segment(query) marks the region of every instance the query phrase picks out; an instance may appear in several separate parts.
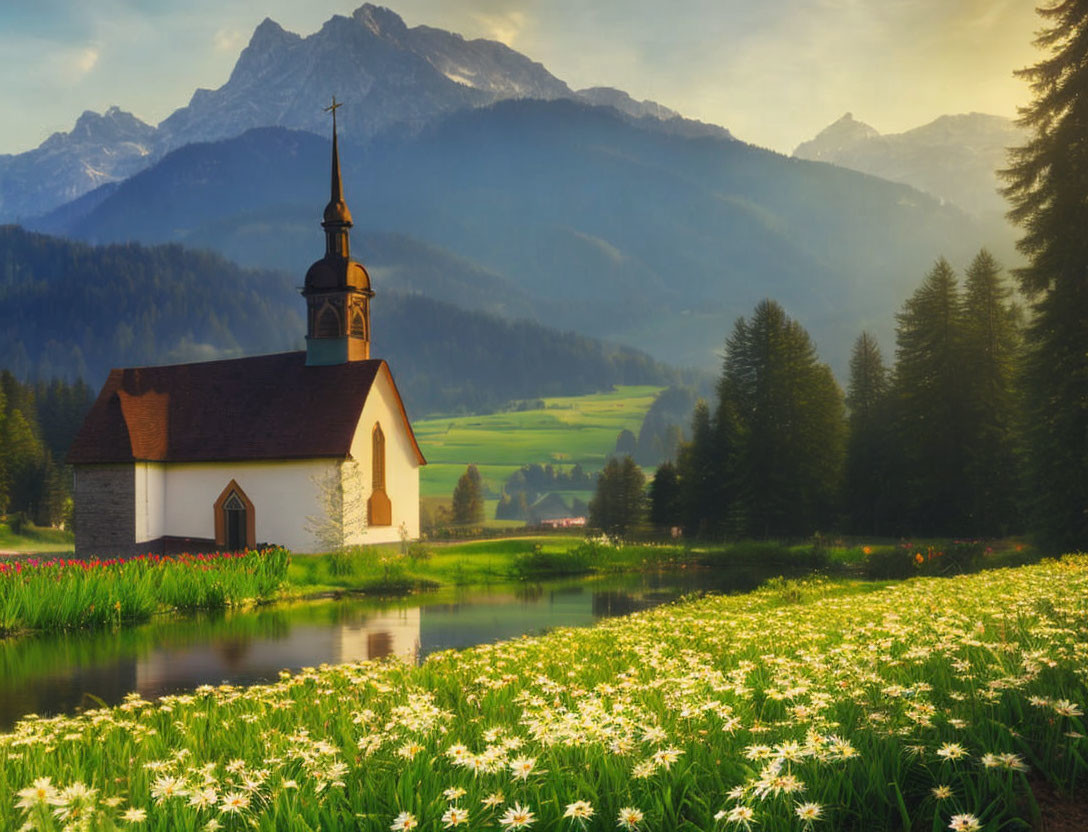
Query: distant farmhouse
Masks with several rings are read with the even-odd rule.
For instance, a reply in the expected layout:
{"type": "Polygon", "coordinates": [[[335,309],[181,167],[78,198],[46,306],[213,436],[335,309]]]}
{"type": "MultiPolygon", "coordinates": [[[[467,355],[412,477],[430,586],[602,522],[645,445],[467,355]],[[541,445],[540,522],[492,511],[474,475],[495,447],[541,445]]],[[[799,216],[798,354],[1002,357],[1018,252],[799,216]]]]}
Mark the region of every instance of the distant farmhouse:
{"type": "Polygon", "coordinates": [[[352,217],[343,198],[333,102],[331,198],[324,212],[326,255],[311,266],[304,280],[308,322],[305,351],[230,360],[112,370],[66,457],[74,468],[75,548],[78,556],[243,548],[271,542],[305,553],[337,545],[396,541],[419,536],[419,468],[425,463],[387,363],[370,357],[370,300],[374,295],[366,269],[348,255],[352,217]]]}

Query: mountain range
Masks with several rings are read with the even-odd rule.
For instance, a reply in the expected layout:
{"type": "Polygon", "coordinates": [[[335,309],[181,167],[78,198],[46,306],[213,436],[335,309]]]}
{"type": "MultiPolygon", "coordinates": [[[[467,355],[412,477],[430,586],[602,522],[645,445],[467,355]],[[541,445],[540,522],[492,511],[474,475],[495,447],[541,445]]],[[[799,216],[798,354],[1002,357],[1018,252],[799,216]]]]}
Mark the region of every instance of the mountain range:
{"type": "Polygon", "coordinates": [[[1001,218],[1009,208],[999,193],[1001,183],[997,171],[1005,167],[1007,148],[1024,144],[1028,134],[1009,118],[978,113],[941,116],[928,124],[897,134],[883,134],[847,113],[812,139],[799,145],[792,154],[797,158],[827,162],[909,185],[955,204],[984,221],[1001,218]]]}
{"type": "MultiPolygon", "coordinates": [[[[718,352],[735,319],[768,295],[778,299],[810,329],[826,358],[842,369],[856,330],[870,325],[889,341],[894,312],[940,254],[962,263],[985,243],[1005,253],[966,213],[906,186],[836,167],[781,156],[731,139],[673,135],[635,123],[616,111],[563,99],[545,101],[525,99],[454,113],[413,134],[341,142],[345,190],[356,221],[361,260],[396,287],[503,314],[527,314],[539,321],[644,349],[662,361],[708,369],[718,366],[718,352]]],[[[38,224],[41,229],[94,242],[174,242],[217,251],[247,266],[282,268],[301,276],[321,245],[316,215],[326,199],[329,140],[306,132],[262,127],[225,141],[189,144],[118,185],[104,187],[38,224]]]]}
{"type": "Polygon", "coordinates": [[[895,311],[939,255],[962,265],[983,245],[1005,262],[1015,262],[1010,229],[982,212],[961,209],[951,197],[924,192],[942,182],[924,178],[924,147],[980,146],[994,123],[982,118],[939,120],[925,129],[889,138],[847,117],[788,157],[745,144],[720,127],[687,120],[661,105],[606,87],[573,90],[539,64],[494,41],[471,40],[427,26],[408,27],[390,10],[366,4],[349,17],[336,16],[305,38],[266,20],[257,28],[227,81],[217,90],[197,90],[190,102],[154,128],[113,107],[103,116],[85,113],[70,134],[56,134],[31,153],[0,158],[0,214],[24,216],[28,227],[93,243],[174,243],[217,252],[245,266],[301,275],[321,249],[316,215],[328,197],[329,119],[322,111],[333,83],[341,101],[341,150],[347,195],[356,219],[356,245],[379,290],[407,293],[510,319],[528,319],[647,351],[659,360],[707,370],[717,368],[722,344],[735,319],[764,297],[775,297],[810,330],[826,360],[842,375],[855,333],[865,326],[890,345],[895,311]],[[877,157],[881,147],[885,158],[919,160],[912,187],[819,161],[877,157]]]}
{"type": "Polygon", "coordinates": [[[103,115],[85,111],[71,132],[54,134],[36,150],[0,157],[0,221],[22,221],[48,212],[106,182],[122,180],[184,144],[234,137],[254,127],[279,126],[326,133],[329,119],[322,109],[332,91],[349,104],[339,111],[341,135],[361,142],[387,131],[410,134],[441,117],[462,109],[486,106],[503,99],[571,99],[611,107],[630,119],[650,122],[666,131],[688,135],[730,135],[724,128],[686,119],[653,101],[636,101],[623,91],[602,87],[574,91],[540,64],[498,42],[484,39],[467,40],[459,35],[427,26],[407,27],[397,13],[366,3],[348,17],[335,15],[316,32],[303,38],[267,18],[257,27],[226,82],[217,90],[197,89],[187,106],[178,109],[155,128],[114,106],[103,115]]]}

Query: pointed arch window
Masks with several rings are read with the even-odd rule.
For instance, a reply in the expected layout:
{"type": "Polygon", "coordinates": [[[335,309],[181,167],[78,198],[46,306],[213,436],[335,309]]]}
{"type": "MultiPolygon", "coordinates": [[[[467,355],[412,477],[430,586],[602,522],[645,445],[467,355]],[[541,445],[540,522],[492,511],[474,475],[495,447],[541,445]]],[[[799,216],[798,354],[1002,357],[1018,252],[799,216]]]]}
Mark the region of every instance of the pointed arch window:
{"type": "Polygon", "coordinates": [[[359,306],[355,306],[352,310],[350,328],[350,335],[354,337],[365,338],[367,337],[365,317],[362,310],[359,306]]]}
{"type": "Polygon", "coordinates": [[[386,491],[386,468],[385,437],[380,425],[376,423],[372,433],[372,485],[371,494],[368,500],[368,525],[373,526],[392,526],[391,502],[386,491]]]}
{"type": "Polygon", "coordinates": [[[375,490],[385,490],[385,437],[380,424],[376,424],[372,434],[372,482],[375,490]]]}
{"type": "Polygon", "coordinates": [[[236,551],[256,546],[255,531],[255,514],[254,505],[235,480],[231,480],[213,505],[216,547],[230,551],[236,551]]]}
{"type": "Polygon", "coordinates": [[[320,338],[328,338],[339,337],[341,333],[340,321],[340,317],[337,310],[333,305],[326,301],[320,308],[317,313],[314,329],[314,336],[320,338]]]}

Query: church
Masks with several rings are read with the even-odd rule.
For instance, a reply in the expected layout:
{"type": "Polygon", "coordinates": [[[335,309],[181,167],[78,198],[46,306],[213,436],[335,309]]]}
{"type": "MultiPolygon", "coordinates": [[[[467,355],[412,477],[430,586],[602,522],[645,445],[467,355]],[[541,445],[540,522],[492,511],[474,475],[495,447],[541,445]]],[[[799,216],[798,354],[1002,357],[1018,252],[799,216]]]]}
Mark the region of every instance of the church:
{"type": "Polygon", "coordinates": [[[419,536],[419,473],[424,461],[387,362],[371,357],[370,303],[374,295],[366,269],[350,257],[351,214],[344,200],[337,145],[334,98],[330,201],[324,210],[325,255],[308,269],[303,290],[308,320],[305,351],[177,365],[112,370],[66,457],[74,472],[74,519],[76,556],[94,556],[234,550],[266,544],[281,545],[298,552],[314,552],[344,545],[397,542],[419,536]]]}

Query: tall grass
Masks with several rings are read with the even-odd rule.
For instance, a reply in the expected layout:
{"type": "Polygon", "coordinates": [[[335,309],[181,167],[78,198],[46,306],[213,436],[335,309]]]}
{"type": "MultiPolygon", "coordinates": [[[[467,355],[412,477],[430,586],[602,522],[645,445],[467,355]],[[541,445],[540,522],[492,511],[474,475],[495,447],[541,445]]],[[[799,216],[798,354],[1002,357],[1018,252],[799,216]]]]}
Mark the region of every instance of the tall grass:
{"type": "Polygon", "coordinates": [[[275,548],[237,553],[182,555],[175,557],[151,555],[109,560],[34,559],[0,562],[0,635],[22,630],[54,630],[108,626],[145,621],[157,612],[221,608],[247,601],[273,598],[284,582],[290,557],[285,549],[275,548]]]}
{"type": "Polygon", "coordinates": [[[1085,709],[1088,698],[1088,555],[1028,567],[941,579],[923,578],[886,587],[821,580],[779,581],[751,595],[703,598],[600,624],[431,656],[419,667],[380,661],[310,669],[258,687],[210,686],[150,703],[136,694],[120,707],[49,719],[29,717],[0,739],[0,828],[64,829],[74,810],[95,818],[95,829],[125,828],[125,812],[143,816],[139,829],[442,830],[452,806],[469,812],[467,829],[616,830],[622,808],[642,814],[628,829],[721,832],[740,830],[1007,830],[1031,828],[1034,784],[1046,782],[1068,795],[1082,794],[1088,773],[1085,709]],[[532,811],[535,821],[519,828],[499,821],[515,803],[532,811]],[[594,810],[584,824],[563,815],[578,800],[594,810]]]}

